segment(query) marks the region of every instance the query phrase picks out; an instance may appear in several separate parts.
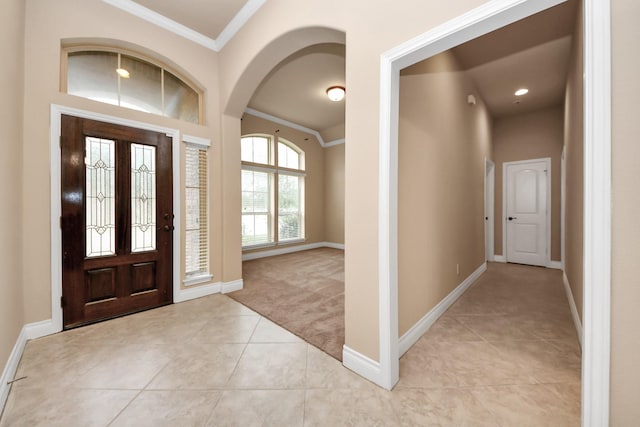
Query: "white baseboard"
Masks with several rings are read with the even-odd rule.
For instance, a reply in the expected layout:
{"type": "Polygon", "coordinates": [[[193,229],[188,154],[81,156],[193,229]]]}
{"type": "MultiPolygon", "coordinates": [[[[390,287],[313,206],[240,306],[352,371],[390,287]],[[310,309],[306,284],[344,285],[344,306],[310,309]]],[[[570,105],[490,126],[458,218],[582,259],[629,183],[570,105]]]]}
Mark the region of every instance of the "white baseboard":
{"type": "Polygon", "coordinates": [[[569,282],[565,272],[563,272],[563,281],[569,304],[574,323],[578,337],[579,343],[582,348],[583,334],[583,330],[581,321],[578,313],[577,308],[569,282]]]}
{"type": "Polygon", "coordinates": [[[345,249],[345,247],[344,243],[337,243],[327,242],[323,242],[323,246],[326,247],[343,250],[345,249]]]}
{"type": "Polygon", "coordinates": [[[2,413],[10,388],[9,382],[13,380],[14,378],[27,341],[60,332],[60,329],[55,326],[51,318],[47,320],[30,323],[23,326],[5,366],[0,381],[0,413],[2,413]]]}
{"type": "Polygon", "coordinates": [[[281,247],[276,249],[245,253],[242,256],[242,260],[246,261],[291,253],[324,247],[328,247],[338,249],[344,249],[344,244],[333,243],[329,242],[317,242],[308,244],[281,247]]]}
{"type": "Polygon", "coordinates": [[[506,263],[506,257],[503,255],[495,255],[494,253],[493,261],[495,262],[506,263]]]}
{"type": "Polygon", "coordinates": [[[345,345],[343,345],[343,365],[357,374],[378,385],[384,388],[380,363],[375,361],[364,355],[352,349],[345,345]]]}
{"type": "Polygon", "coordinates": [[[174,303],[178,303],[218,293],[220,293],[222,288],[222,282],[216,282],[207,285],[195,286],[190,287],[186,289],[181,289],[178,294],[179,295],[174,295],[174,303]]]}
{"type": "Polygon", "coordinates": [[[243,288],[243,279],[238,279],[238,280],[227,282],[222,283],[221,290],[222,293],[224,294],[240,290],[244,289],[243,288]]]}
{"type": "Polygon", "coordinates": [[[481,274],[485,272],[487,268],[487,264],[483,263],[459,285],[407,331],[399,340],[398,349],[400,357],[410,349],[446,311],[478,278],[481,274]]]}
{"type": "Polygon", "coordinates": [[[30,323],[25,325],[24,328],[27,340],[31,340],[61,332],[62,329],[55,326],[52,319],[48,319],[42,321],[30,323]]]}
{"type": "Polygon", "coordinates": [[[227,282],[217,282],[206,285],[192,286],[186,289],[181,289],[179,294],[174,296],[174,303],[179,303],[202,297],[220,293],[227,293],[243,289],[243,279],[238,279],[238,280],[227,282]]]}
{"type": "Polygon", "coordinates": [[[11,387],[8,383],[14,379],[17,369],[27,341],[26,326],[22,328],[5,366],[0,381],[0,414],[1,414],[7,399],[11,387]]]}
{"type": "Polygon", "coordinates": [[[563,270],[561,261],[554,261],[552,260],[548,263],[547,268],[563,270]]]}

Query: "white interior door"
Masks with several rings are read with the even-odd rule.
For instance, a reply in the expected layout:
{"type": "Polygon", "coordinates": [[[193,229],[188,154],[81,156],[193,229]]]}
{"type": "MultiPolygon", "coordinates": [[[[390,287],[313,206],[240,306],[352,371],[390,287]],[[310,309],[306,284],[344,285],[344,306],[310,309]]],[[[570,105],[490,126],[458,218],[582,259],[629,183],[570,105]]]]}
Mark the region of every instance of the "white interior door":
{"type": "Polygon", "coordinates": [[[548,196],[548,172],[550,165],[548,159],[531,161],[505,163],[506,201],[506,246],[507,262],[546,266],[548,259],[548,196]]]}

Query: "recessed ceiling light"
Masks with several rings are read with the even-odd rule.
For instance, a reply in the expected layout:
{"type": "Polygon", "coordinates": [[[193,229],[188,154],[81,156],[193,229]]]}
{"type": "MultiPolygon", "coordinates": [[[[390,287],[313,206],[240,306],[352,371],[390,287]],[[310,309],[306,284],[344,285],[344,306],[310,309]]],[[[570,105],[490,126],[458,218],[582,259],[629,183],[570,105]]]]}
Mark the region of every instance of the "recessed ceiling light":
{"type": "Polygon", "coordinates": [[[326,91],[327,95],[330,100],[335,102],[340,101],[345,97],[345,88],[341,86],[331,86],[333,87],[329,87],[326,91]]]}
{"type": "Polygon", "coordinates": [[[515,93],[516,96],[522,96],[528,93],[530,91],[526,88],[519,88],[515,93]]]}
{"type": "Polygon", "coordinates": [[[130,74],[129,71],[123,68],[119,68],[115,70],[119,76],[123,78],[130,78],[130,74]]]}

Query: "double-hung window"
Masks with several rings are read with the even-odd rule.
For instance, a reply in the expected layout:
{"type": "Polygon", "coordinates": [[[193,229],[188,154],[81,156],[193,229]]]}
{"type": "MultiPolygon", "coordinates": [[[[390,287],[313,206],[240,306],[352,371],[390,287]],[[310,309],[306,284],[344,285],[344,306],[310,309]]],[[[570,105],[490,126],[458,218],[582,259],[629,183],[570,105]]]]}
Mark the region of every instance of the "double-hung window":
{"type": "Polygon", "coordinates": [[[282,138],[264,135],[244,136],[241,141],[242,176],[242,246],[247,248],[300,241],[304,239],[304,153],[296,145],[282,138]]]}

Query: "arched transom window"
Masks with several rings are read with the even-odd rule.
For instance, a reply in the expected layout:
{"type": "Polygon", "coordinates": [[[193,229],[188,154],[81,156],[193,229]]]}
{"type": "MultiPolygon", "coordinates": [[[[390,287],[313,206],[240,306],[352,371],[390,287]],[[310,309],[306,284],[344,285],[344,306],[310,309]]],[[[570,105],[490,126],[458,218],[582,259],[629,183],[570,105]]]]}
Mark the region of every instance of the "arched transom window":
{"type": "Polygon", "coordinates": [[[201,123],[201,94],[182,78],[175,73],[151,61],[120,52],[97,49],[67,49],[66,54],[66,88],[67,93],[101,102],[174,118],[194,123],[201,123]]]}

